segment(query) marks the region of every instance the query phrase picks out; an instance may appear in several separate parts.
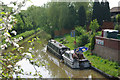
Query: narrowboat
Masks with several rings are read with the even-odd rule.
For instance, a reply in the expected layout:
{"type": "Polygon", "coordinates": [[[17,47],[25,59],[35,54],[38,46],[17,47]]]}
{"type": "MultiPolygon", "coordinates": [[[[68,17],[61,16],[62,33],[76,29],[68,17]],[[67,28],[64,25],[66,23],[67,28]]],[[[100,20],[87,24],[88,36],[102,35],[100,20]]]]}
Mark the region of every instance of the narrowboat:
{"type": "Polygon", "coordinates": [[[51,40],[53,39],[49,40],[47,46],[47,50],[57,56],[58,58],[63,59],[62,54],[64,54],[65,50],[66,51],[71,49],[67,47],[60,43],[55,40],[51,40]]]}
{"type": "Polygon", "coordinates": [[[64,51],[66,52],[62,55],[63,57],[64,63],[72,68],[76,68],[77,70],[77,68],[81,69],[90,68],[91,66],[90,62],[86,59],[85,58],[83,54],[81,53],[82,54],[82,58],[80,59],[75,60],[73,57],[73,54],[76,52],[74,50],[70,50],[68,51],[64,51]]]}

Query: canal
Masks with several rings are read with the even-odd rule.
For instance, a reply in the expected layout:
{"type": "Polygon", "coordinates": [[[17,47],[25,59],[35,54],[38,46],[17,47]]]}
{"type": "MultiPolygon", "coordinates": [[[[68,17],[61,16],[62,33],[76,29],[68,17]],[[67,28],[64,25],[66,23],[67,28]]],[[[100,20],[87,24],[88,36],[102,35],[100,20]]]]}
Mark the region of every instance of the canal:
{"type": "MultiPolygon", "coordinates": [[[[34,50],[35,60],[38,59],[39,61],[40,62],[46,64],[43,66],[39,66],[39,67],[34,65],[34,66],[30,64],[29,60],[28,60],[25,58],[24,58],[20,61],[16,63],[22,66],[21,67],[24,71],[25,74],[28,73],[33,72],[31,73],[35,73],[35,69],[36,70],[42,75],[42,78],[91,78],[91,80],[94,78],[105,78],[103,79],[106,80],[108,79],[105,79],[106,78],[97,72],[93,70],[89,69],[82,70],[78,69],[72,69],[60,61],[60,59],[59,59],[51,53],[46,50],[46,47],[47,41],[43,39],[41,39],[41,42],[43,43],[40,44],[35,41],[34,44],[34,48],[35,46],[34,50]]],[[[35,76],[35,77],[30,75],[26,75],[19,74],[20,77],[25,78],[36,78],[39,76],[35,76]]],[[[32,46],[27,42],[21,45],[22,46],[25,48],[25,51],[28,50],[29,46],[30,47],[32,46]]],[[[15,75],[14,76],[15,78],[15,75]]]]}

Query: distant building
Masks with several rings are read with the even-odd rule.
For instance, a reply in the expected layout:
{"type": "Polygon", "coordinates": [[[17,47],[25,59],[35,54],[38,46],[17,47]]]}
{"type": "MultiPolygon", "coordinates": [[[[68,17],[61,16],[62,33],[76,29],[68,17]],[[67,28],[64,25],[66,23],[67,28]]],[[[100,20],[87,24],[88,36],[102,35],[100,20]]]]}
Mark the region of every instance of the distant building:
{"type": "MultiPolygon", "coordinates": [[[[111,17],[112,18],[116,17],[117,14],[120,14],[120,6],[116,7],[112,7],[114,8],[110,9],[111,17]]],[[[120,5],[120,2],[117,4],[120,5]]]]}

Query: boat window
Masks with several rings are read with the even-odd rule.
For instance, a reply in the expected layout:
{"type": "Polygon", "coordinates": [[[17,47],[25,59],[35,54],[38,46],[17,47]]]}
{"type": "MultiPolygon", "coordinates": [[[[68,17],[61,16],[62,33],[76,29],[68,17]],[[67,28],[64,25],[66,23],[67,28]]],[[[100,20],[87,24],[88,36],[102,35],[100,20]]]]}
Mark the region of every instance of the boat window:
{"type": "Polygon", "coordinates": [[[69,58],[70,58],[70,55],[67,53],[65,53],[65,56],[69,58]]]}
{"type": "Polygon", "coordinates": [[[62,48],[63,51],[65,51],[69,50],[69,48],[62,48]]]}

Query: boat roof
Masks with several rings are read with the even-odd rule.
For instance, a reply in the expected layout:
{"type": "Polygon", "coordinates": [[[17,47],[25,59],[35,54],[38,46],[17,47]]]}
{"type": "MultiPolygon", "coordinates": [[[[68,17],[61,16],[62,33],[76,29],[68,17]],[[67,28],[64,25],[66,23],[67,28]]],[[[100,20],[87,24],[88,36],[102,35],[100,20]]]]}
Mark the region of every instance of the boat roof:
{"type": "Polygon", "coordinates": [[[114,32],[118,32],[118,30],[114,30],[108,29],[104,29],[104,31],[114,32]]]}
{"type": "Polygon", "coordinates": [[[52,40],[49,41],[54,45],[59,48],[69,48],[60,43],[55,40],[52,39],[52,40]]]}
{"type": "Polygon", "coordinates": [[[70,50],[66,51],[66,53],[73,54],[74,52],[74,50],[70,50]]]}

